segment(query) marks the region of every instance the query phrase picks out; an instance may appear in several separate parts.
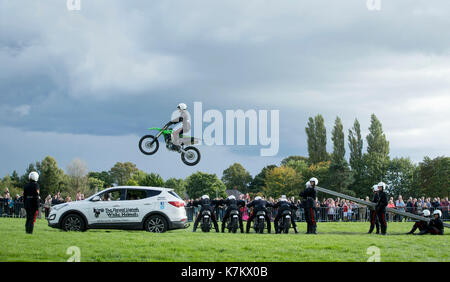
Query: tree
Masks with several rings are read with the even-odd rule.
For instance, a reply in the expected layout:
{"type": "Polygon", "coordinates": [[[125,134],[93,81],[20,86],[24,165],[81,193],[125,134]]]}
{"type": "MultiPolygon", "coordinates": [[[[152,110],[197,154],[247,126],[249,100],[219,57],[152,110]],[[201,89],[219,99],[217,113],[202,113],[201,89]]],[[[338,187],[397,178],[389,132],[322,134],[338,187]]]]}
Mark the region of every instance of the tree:
{"type": "Polygon", "coordinates": [[[281,166],[286,165],[287,165],[288,162],[293,161],[302,161],[306,163],[309,163],[309,159],[307,157],[301,156],[289,156],[285,158],[281,161],[281,166]]]}
{"type": "Polygon", "coordinates": [[[276,167],[267,172],[265,179],[265,185],[263,191],[266,197],[272,197],[277,198],[281,196],[281,195],[285,195],[289,197],[293,196],[297,196],[299,192],[299,188],[302,184],[303,180],[301,176],[292,168],[287,166],[279,166],[281,167],[276,167]]]}
{"type": "Polygon", "coordinates": [[[190,175],[186,180],[186,191],[190,198],[194,199],[200,197],[205,194],[210,196],[210,198],[221,197],[225,197],[227,196],[225,192],[226,188],[225,184],[218,178],[216,174],[211,174],[200,172],[199,171],[190,175]]]}
{"type": "Polygon", "coordinates": [[[25,174],[20,177],[20,182],[19,186],[23,188],[29,181],[29,174],[33,171],[38,171],[33,163],[30,163],[25,172],[25,174]]]}
{"type": "Polygon", "coordinates": [[[149,173],[151,174],[147,174],[144,179],[140,182],[139,183],[140,186],[157,187],[164,187],[165,182],[164,181],[162,177],[159,174],[155,173],[149,173]]]}
{"type": "Polygon", "coordinates": [[[223,172],[222,180],[223,182],[229,190],[236,189],[244,193],[248,193],[248,184],[252,181],[252,177],[248,171],[239,163],[235,163],[226,169],[223,172]]]}
{"type": "Polygon", "coordinates": [[[99,188],[103,188],[112,187],[114,182],[114,180],[110,173],[106,171],[101,171],[103,172],[89,172],[88,175],[89,178],[95,178],[103,182],[103,187],[99,187],[99,188]]]}
{"type": "Polygon", "coordinates": [[[76,158],[71,161],[71,163],[67,165],[67,174],[69,178],[69,186],[68,193],[73,196],[77,194],[76,193],[80,192],[83,194],[88,194],[90,189],[88,178],[88,168],[86,162],[83,161],[77,158],[76,158]]]}
{"type": "Polygon", "coordinates": [[[389,164],[386,176],[386,183],[388,184],[389,188],[388,188],[390,195],[397,197],[400,195],[410,195],[414,194],[413,189],[414,182],[413,180],[414,174],[416,167],[409,158],[394,158],[389,164]]]}
{"type": "Polygon", "coordinates": [[[363,181],[364,177],[364,172],[363,151],[363,140],[361,134],[360,123],[356,118],[352,129],[349,129],[348,141],[348,145],[350,150],[350,157],[349,161],[353,174],[354,178],[354,182],[350,185],[350,189],[355,192],[356,196],[362,197],[367,194],[366,188],[363,181]]]}
{"type": "Polygon", "coordinates": [[[366,137],[368,145],[367,152],[363,157],[366,169],[366,173],[365,177],[366,181],[365,185],[369,187],[382,180],[386,175],[390,160],[389,155],[389,143],[386,139],[386,137],[383,132],[381,123],[373,113],[371,119],[371,124],[369,128],[369,133],[367,137],[366,137]]]}
{"type": "MultiPolygon", "coordinates": [[[[92,177],[88,177],[88,182],[90,191],[94,193],[96,193],[99,191],[103,190],[104,186],[105,185],[103,181],[97,178],[92,177]]],[[[85,196],[89,196],[87,195],[85,194],[85,196]]]]}
{"type": "Polygon", "coordinates": [[[248,192],[253,193],[263,192],[262,191],[262,190],[265,185],[265,178],[267,173],[272,169],[278,166],[274,165],[269,165],[265,167],[264,167],[259,174],[257,174],[251,182],[249,186],[248,192]]]}
{"type": "Polygon", "coordinates": [[[165,183],[165,187],[169,188],[173,188],[176,193],[181,197],[183,198],[185,194],[186,190],[186,181],[183,179],[169,178],[165,183]]]}
{"type": "Polygon", "coordinates": [[[345,158],[345,138],[343,129],[343,125],[341,120],[338,116],[335,121],[335,125],[332,131],[333,151],[331,157],[330,170],[330,174],[333,180],[331,187],[340,192],[351,195],[356,195],[353,191],[348,190],[348,186],[353,182],[353,177],[352,173],[349,168],[348,164],[345,158]]]}
{"type": "Polygon", "coordinates": [[[61,184],[64,179],[64,171],[58,167],[56,160],[50,156],[46,156],[41,163],[37,162],[36,167],[39,173],[40,193],[42,197],[46,197],[49,194],[53,195],[60,190],[61,184]]]}
{"type": "Polygon", "coordinates": [[[420,162],[415,177],[415,186],[417,187],[415,196],[445,197],[449,197],[450,193],[450,157],[441,156],[434,159],[427,157],[426,156],[422,162],[420,162]]]}
{"type": "Polygon", "coordinates": [[[130,178],[131,178],[133,174],[137,172],[138,170],[136,167],[136,165],[130,162],[120,163],[122,162],[118,162],[110,169],[110,174],[114,182],[115,183],[120,186],[125,185],[130,178]]]}
{"type": "Polygon", "coordinates": [[[307,139],[309,159],[312,164],[314,164],[325,161],[329,161],[329,155],[326,150],[327,137],[326,136],[326,129],[323,116],[319,114],[314,119],[311,117],[309,118],[308,125],[305,129],[307,135],[307,139]]]}

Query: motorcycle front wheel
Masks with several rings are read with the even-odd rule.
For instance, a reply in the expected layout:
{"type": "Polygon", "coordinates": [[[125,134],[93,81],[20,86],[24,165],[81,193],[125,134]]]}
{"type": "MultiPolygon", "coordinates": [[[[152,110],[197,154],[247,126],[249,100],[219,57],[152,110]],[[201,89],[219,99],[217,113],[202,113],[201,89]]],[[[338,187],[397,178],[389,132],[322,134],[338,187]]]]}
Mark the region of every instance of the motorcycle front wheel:
{"type": "Polygon", "coordinates": [[[201,157],[200,152],[197,148],[190,146],[189,146],[184,149],[186,152],[187,153],[183,152],[181,154],[181,158],[182,160],[186,165],[193,166],[199,163],[201,157]]]}
{"type": "Polygon", "coordinates": [[[152,155],[158,151],[159,147],[159,141],[152,135],[146,135],[142,137],[139,142],[139,148],[142,153],[146,155],[152,155]]]}

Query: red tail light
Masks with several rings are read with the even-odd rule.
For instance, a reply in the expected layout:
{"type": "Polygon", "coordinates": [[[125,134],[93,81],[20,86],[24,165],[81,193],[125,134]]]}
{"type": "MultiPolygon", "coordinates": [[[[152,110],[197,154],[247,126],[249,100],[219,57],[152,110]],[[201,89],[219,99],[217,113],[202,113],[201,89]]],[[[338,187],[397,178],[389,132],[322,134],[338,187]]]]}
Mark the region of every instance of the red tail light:
{"type": "Polygon", "coordinates": [[[169,201],[168,203],[178,208],[184,207],[185,203],[184,202],[176,201],[169,201]]]}

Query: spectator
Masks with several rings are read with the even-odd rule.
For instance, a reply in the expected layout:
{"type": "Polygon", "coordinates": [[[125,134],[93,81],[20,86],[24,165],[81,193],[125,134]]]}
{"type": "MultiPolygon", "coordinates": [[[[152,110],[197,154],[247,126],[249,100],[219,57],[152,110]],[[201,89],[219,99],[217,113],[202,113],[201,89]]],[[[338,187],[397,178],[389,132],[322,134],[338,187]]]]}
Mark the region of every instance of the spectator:
{"type": "MultiPolygon", "coordinates": [[[[387,207],[390,208],[395,209],[395,205],[392,198],[390,199],[392,200],[389,200],[387,207]]],[[[391,212],[389,212],[388,215],[389,221],[393,221],[393,215],[395,215],[391,212]]]]}
{"type": "Polygon", "coordinates": [[[77,191],[76,197],[76,201],[81,201],[81,192],[79,191],[77,191]]]}
{"type": "Polygon", "coordinates": [[[68,202],[72,202],[71,197],[69,196],[67,196],[65,200],[66,204],[68,202]]]}
{"type": "Polygon", "coordinates": [[[52,202],[52,198],[51,195],[48,195],[45,200],[44,205],[45,214],[45,218],[48,218],[51,207],[52,202]]]}
{"type": "MultiPolygon", "coordinates": [[[[395,208],[400,211],[405,212],[405,207],[406,207],[405,203],[404,203],[401,195],[399,195],[398,199],[395,203],[395,208]]],[[[396,215],[397,220],[401,222],[403,218],[402,217],[401,215],[396,215]]]]}
{"type": "Polygon", "coordinates": [[[440,204],[441,208],[441,210],[443,214],[442,220],[448,220],[449,218],[450,203],[448,199],[448,197],[447,197],[443,199],[440,204]]]}

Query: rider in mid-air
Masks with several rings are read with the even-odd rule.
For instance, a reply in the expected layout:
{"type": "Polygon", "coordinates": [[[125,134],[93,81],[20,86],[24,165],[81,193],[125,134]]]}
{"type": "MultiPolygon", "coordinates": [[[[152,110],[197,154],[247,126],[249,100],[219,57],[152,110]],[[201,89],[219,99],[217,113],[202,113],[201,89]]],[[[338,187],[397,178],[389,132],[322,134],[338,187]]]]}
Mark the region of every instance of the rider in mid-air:
{"type": "Polygon", "coordinates": [[[187,110],[187,105],[183,103],[179,103],[181,104],[178,104],[177,109],[179,110],[180,116],[174,119],[169,122],[169,125],[173,125],[182,122],[182,127],[178,129],[173,132],[172,141],[175,150],[178,151],[181,149],[181,142],[180,137],[184,132],[188,132],[190,130],[191,126],[188,113],[186,110],[187,110]]]}

